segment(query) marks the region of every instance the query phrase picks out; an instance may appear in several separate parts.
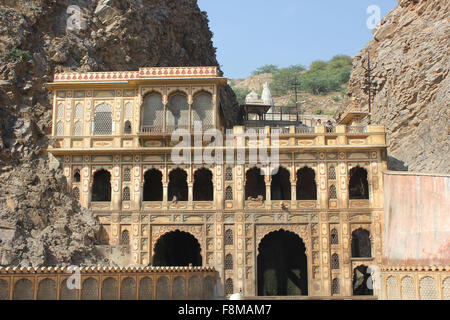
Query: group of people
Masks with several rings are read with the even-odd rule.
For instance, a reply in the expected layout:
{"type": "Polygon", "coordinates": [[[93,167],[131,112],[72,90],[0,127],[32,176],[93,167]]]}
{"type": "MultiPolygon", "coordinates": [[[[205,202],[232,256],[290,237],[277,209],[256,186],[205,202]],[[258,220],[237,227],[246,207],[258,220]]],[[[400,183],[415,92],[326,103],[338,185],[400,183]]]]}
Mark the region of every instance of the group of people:
{"type": "MultiPolygon", "coordinates": [[[[328,132],[331,132],[333,130],[334,126],[334,125],[331,120],[329,120],[325,123],[325,127],[326,127],[328,132]]],[[[321,119],[318,119],[316,125],[317,126],[323,126],[321,119]]]]}

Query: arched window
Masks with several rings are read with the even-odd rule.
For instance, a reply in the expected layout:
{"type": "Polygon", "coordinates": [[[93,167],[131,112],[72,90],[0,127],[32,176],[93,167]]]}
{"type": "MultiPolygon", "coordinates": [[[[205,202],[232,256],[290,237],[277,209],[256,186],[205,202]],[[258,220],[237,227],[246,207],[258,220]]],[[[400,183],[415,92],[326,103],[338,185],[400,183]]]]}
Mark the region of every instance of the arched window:
{"type": "Polygon", "coordinates": [[[227,229],[225,232],[225,245],[233,245],[234,241],[233,232],[231,229],[227,229]]]}
{"type": "Polygon", "coordinates": [[[142,125],[150,127],[163,127],[164,123],[164,108],[162,100],[162,96],[158,93],[152,93],[145,96],[143,106],[142,125]]]}
{"type": "Polygon", "coordinates": [[[367,171],[363,168],[358,166],[350,170],[349,194],[349,199],[369,199],[368,180],[368,176],[367,171]]]}
{"type": "Polygon", "coordinates": [[[233,181],[233,169],[231,167],[227,167],[226,170],[226,175],[225,173],[226,181],[233,181]]]}
{"type": "Polygon", "coordinates": [[[291,200],[291,189],[290,174],[288,170],[282,167],[280,167],[275,175],[272,176],[271,191],[271,200],[291,200]]]}
{"type": "Polygon", "coordinates": [[[167,116],[167,126],[175,128],[180,127],[188,127],[190,120],[189,107],[187,101],[187,96],[182,93],[176,93],[169,97],[169,100],[167,116]]]}
{"type": "Polygon", "coordinates": [[[132,128],[131,123],[130,121],[126,121],[124,125],[124,134],[131,134],[132,132],[132,128]]]}
{"type": "Polygon", "coordinates": [[[94,174],[94,178],[92,190],[92,202],[111,202],[111,175],[108,171],[104,170],[100,170],[94,174]]]}
{"type": "Polygon", "coordinates": [[[226,280],[225,286],[225,290],[227,295],[232,295],[234,292],[233,284],[233,280],[230,278],[226,280]]]}
{"type": "Polygon", "coordinates": [[[124,112],[125,118],[129,119],[133,118],[133,111],[132,104],[129,102],[125,104],[125,110],[124,112]]]}
{"type": "Polygon", "coordinates": [[[111,135],[112,133],[112,106],[108,104],[104,103],[99,105],[95,108],[94,123],[94,135],[111,135]]]}
{"type": "Polygon", "coordinates": [[[125,168],[124,171],[124,173],[123,178],[124,182],[130,182],[131,180],[131,172],[129,168],[125,168]]]}
{"type": "Polygon", "coordinates": [[[308,167],[305,167],[297,171],[297,200],[317,200],[317,187],[315,179],[315,174],[314,170],[308,167]]]}
{"type": "Polygon", "coordinates": [[[229,186],[226,188],[225,195],[225,200],[228,201],[232,201],[233,199],[233,190],[231,186],[229,186]]]}
{"type": "Polygon", "coordinates": [[[371,249],[370,232],[364,229],[360,228],[361,229],[355,230],[352,234],[352,257],[357,258],[362,258],[371,257],[371,249]]]}
{"type": "Polygon", "coordinates": [[[233,270],[233,256],[231,254],[227,254],[225,258],[225,270],[233,270]]]}
{"type": "Polygon", "coordinates": [[[188,191],[187,178],[187,174],[184,170],[180,169],[174,169],[169,175],[168,198],[169,201],[174,201],[176,196],[177,201],[188,201],[188,191]]]}
{"type": "Polygon", "coordinates": [[[332,284],[332,293],[333,295],[337,295],[340,294],[340,282],[338,278],[334,278],[336,279],[333,279],[332,284]]]}
{"type": "Polygon", "coordinates": [[[121,235],[120,241],[120,245],[125,246],[129,246],[130,244],[130,239],[128,230],[124,230],[121,235]]]}
{"type": "Polygon", "coordinates": [[[82,136],[82,123],[79,121],[74,124],[74,136],[82,136]]]}
{"type": "Polygon", "coordinates": [[[129,187],[125,187],[123,190],[123,194],[122,199],[124,201],[130,201],[130,189],[129,187]]]}
{"type": "Polygon", "coordinates": [[[331,244],[334,245],[339,244],[339,241],[338,232],[334,227],[331,231],[331,244]]]}
{"type": "Polygon", "coordinates": [[[194,175],[194,179],[193,194],[194,201],[213,201],[214,195],[213,185],[212,178],[213,176],[211,171],[207,169],[203,168],[196,171],[194,175]]]}
{"type": "Polygon", "coordinates": [[[64,105],[65,104],[60,103],[57,108],[57,119],[64,119],[65,110],[64,105]]]}
{"type": "Polygon", "coordinates": [[[264,175],[261,174],[261,169],[254,167],[256,168],[249,169],[246,174],[245,197],[248,201],[249,198],[257,198],[262,195],[264,201],[266,198],[266,187],[265,182],[264,175]]]}
{"type": "Polygon", "coordinates": [[[61,121],[57,123],[56,134],[58,136],[63,136],[64,134],[64,126],[62,121],[61,121]]]}
{"type": "Polygon", "coordinates": [[[80,103],[78,103],[75,108],[75,119],[77,119],[78,120],[83,118],[83,105],[80,103]]]}
{"type": "Polygon", "coordinates": [[[77,200],[80,200],[80,192],[78,187],[75,187],[73,190],[72,195],[73,193],[73,197],[77,200]]]}
{"type": "Polygon", "coordinates": [[[329,199],[333,200],[337,199],[337,192],[336,187],[335,185],[331,185],[329,189],[329,199]]]}
{"type": "Polygon", "coordinates": [[[153,169],[146,172],[144,176],[144,201],[153,202],[158,202],[163,201],[163,191],[162,178],[162,174],[159,170],[153,169]]]}
{"type": "Polygon", "coordinates": [[[331,180],[336,180],[336,168],[334,166],[330,166],[328,170],[328,179],[331,180]]]}
{"type": "Polygon", "coordinates": [[[335,254],[332,255],[331,262],[331,268],[334,269],[339,269],[340,267],[339,259],[339,255],[335,253],[335,254]]]}
{"type": "Polygon", "coordinates": [[[213,114],[212,97],[210,93],[205,92],[201,92],[194,97],[193,110],[193,120],[202,122],[204,127],[213,127],[213,114]]]}
{"type": "Polygon", "coordinates": [[[75,169],[74,174],[74,181],[75,183],[79,183],[81,180],[80,170],[79,169],[75,169]]]}

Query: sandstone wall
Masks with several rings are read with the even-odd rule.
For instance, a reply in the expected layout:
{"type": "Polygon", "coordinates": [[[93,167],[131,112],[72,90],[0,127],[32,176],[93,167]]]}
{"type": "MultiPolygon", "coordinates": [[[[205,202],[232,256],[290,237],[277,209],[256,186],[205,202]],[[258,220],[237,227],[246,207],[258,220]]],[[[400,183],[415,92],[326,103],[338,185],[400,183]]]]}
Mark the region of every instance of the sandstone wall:
{"type": "Polygon", "coordinates": [[[450,175],[437,176],[408,173],[386,172],[384,176],[384,192],[385,226],[383,262],[385,265],[440,266],[450,265],[450,217],[449,213],[450,203],[450,175]]]}
{"type": "MultiPolygon", "coordinates": [[[[372,122],[385,125],[388,132],[389,153],[390,157],[389,165],[392,170],[406,170],[424,172],[450,173],[450,155],[450,83],[449,72],[450,62],[449,58],[450,46],[450,1],[434,0],[399,0],[399,5],[384,18],[379,29],[374,34],[374,38],[354,59],[354,65],[347,93],[348,97],[362,98],[362,105],[367,107],[367,99],[362,90],[365,70],[361,67],[367,63],[367,53],[370,53],[375,69],[373,73],[377,91],[374,103],[372,122]]],[[[339,118],[346,108],[341,108],[335,117],[339,118]]]]}
{"type": "MultiPolygon", "coordinates": [[[[199,10],[196,0],[95,0],[5,0],[0,2],[0,221],[16,227],[12,231],[2,232],[5,236],[0,239],[0,261],[2,265],[42,266],[101,263],[105,262],[95,252],[94,244],[99,225],[90,212],[82,209],[66,192],[66,181],[59,168],[50,168],[46,148],[49,142],[46,136],[51,132],[51,103],[44,83],[53,81],[53,74],[62,71],[90,71],[135,70],[145,66],[171,66],[218,65],[213,47],[206,13],[199,10]],[[80,7],[81,24],[71,23],[74,17],[73,5],[80,7]]],[[[230,126],[237,120],[236,98],[230,88],[224,88],[221,93],[223,112],[230,126]]]]}

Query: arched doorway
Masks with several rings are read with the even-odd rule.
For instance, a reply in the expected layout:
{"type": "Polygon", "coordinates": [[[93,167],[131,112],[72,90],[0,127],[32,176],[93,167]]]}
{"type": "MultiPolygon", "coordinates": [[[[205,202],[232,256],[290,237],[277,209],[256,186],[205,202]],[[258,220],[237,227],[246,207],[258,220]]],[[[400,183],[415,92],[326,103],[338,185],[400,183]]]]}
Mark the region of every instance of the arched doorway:
{"type": "Polygon", "coordinates": [[[308,280],[307,263],[306,248],[302,239],[294,233],[282,230],[268,234],[262,241],[259,246],[259,252],[257,260],[258,288],[258,296],[293,296],[308,295],[308,280]]]}
{"type": "Polygon", "coordinates": [[[153,261],[153,266],[176,267],[183,267],[188,266],[191,264],[195,267],[201,267],[202,265],[201,247],[198,241],[195,237],[188,233],[177,230],[178,231],[171,232],[164,235],[157,241],[154,252],[153,261]]]}
{"type": "Polygon", "coordinates": [[[291,200],[291,189],[290,174],[288,170],[282,167],[279,167],[277,174],[272,176],[271,191],[271,200],[291,200]]]}
{"type": "Polygon", "coordinates": [[[108,171],[104,170],[99,170],[94,175],[94,179],[92,189],[92,202],[111,202],[111,175],[108,171]]]}

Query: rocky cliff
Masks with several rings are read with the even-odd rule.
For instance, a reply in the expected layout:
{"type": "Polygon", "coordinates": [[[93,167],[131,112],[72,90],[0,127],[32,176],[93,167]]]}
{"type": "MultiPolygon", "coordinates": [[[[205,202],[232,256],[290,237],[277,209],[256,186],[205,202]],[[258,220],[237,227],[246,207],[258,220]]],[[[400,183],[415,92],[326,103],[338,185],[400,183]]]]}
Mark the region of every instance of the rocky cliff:
{"type": "MultiPolygon", "coordinates": [[[[46,0],[4,0],[0,5],[0,265],[40,266],[103,263],[102,258],[97,255],[93,244],[99,225],[90,212],[81,208],[66,192],[66,181],[59,168],[50,168],[46,149],[51,128],[51,106],[48,93],[43,84],[52,81],[54,73],[64,71],[90,71],[135,70],[144,66],[173,66],[218,65],[213,47],[206,13],[199,10],[196,0],[46,0]]],[[[220,92],[223,111],[230,125],[236,120],[238,113],[234,94],[229,87],[220,92]]]]}
{"type": "MultiPolygon", "coordinates": [[[[372,123],[385,125],[388,133],[388,138],[390,159],[389,163],[390,169],[427,172],[450,173],[450,163],[449,159],[450,149],[450,80],[449,76],[450,28],[450,1],[434,0],[399,0],[398,6],[383,19],[380,26],[374,33],[374,39],[355,57],[352,74],[347,93],[348,96],[362,98],[362,105],[367,105],[367,100],[361,89],[365,72],[362,66],[367,64],[367,53],[370,53],[372,64],[375,68],[373,73],[377,91],[372,112],[372,123]]],[[[343,114],[344,107],[337,114],[338,118],[343,114]]]]}

